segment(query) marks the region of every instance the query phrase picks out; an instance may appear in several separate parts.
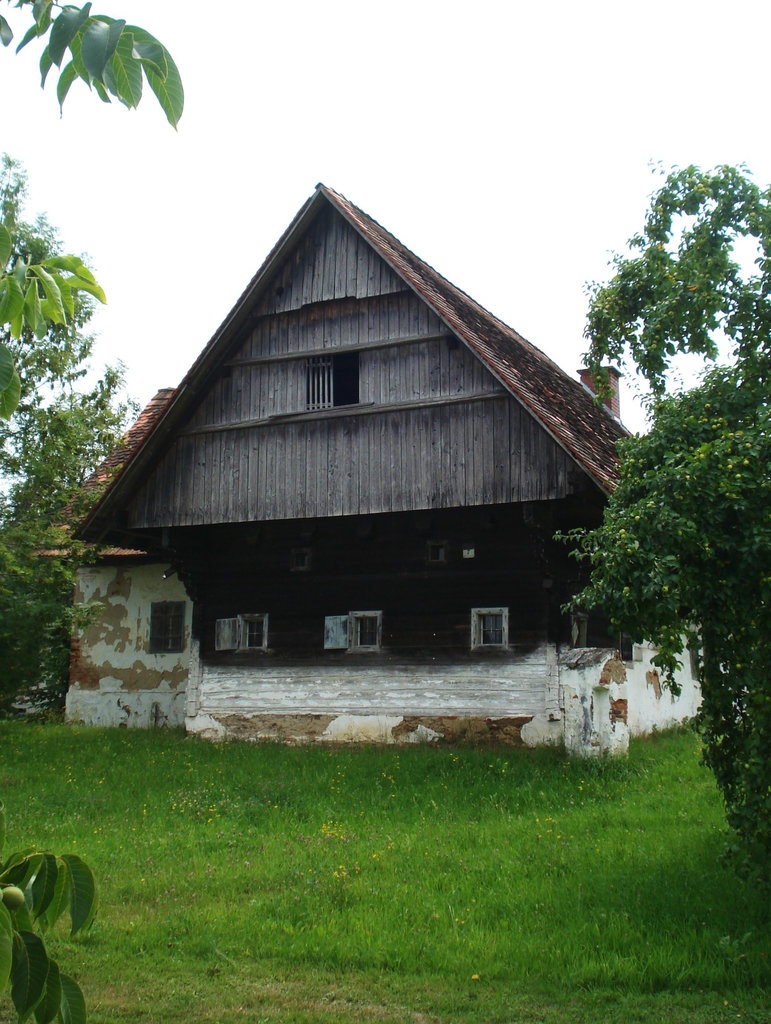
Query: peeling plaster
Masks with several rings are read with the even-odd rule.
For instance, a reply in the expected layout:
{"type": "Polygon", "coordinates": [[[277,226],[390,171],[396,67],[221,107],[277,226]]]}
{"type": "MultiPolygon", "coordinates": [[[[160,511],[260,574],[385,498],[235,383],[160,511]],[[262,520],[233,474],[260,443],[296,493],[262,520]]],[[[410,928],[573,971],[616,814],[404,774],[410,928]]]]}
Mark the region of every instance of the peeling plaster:
{"type": "Polygon", "coordinates": [[[422,743],[499,742],[520,743],[520,729],[530,721],[529,717],[509,719],[492,719],[445,716],[317,715],[223,715],[199,714],[186,718],[186,729],[206,738],[299,743],[315,742],[404,744],[422,743]]]}
{"type": "Polygon", "coordinates": [[[646,683],[653,688],[657,700],[660,700],[662,691],[661,687],[659,673],[655,668],[647,672],[646,673],[646,683]]]}
{"type": "Polygon", "coordinates": [[[67,716],[72,719],[106,725],[180,725],[184,717],[184,698],[190,658],[189,637],[192,608],[178,579],[163,580],[164,565],[139,565],[128,568],[100,564],[80,571],[75,589],[76,599],[95,608],[94,615],[85,629],[74,636],[71,643],[70,684],[67,700],[67,716]],[[184,600],[187,606],[185,651],[150,655],[148,649],[150,608],[152,601],[184,600]]]}

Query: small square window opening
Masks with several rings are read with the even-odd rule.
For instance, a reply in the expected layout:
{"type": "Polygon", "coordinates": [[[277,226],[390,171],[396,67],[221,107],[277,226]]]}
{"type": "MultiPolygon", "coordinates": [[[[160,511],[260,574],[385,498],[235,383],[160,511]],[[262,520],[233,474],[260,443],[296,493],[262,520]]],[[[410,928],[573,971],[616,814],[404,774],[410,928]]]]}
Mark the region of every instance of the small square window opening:
{"type": "Polygon", "coordinates": [[[308,547],[299,547],[291,549],[290,556],[290,570],[294,572],[302,572],[310,570],[311,562],[311,549],[308,547]]]}
{"type": "Polygon", "coordinates": [[[429,541],[427,544],[427,562],[431,565],[443,565],[447,564],[447,545],[445,541],[429,541]]]}

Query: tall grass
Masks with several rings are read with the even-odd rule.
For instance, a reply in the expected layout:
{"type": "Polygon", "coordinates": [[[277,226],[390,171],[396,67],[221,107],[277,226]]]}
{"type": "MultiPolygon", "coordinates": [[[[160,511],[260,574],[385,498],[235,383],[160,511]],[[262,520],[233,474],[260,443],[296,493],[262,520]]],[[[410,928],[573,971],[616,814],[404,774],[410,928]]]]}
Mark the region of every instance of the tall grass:
{"type": "MultiPolygon", "coordinates": [[[[577,999],[638,998],[660,992],[690,994],[742,994],[756,1011],[769,981],[769,911],[722,866],[723,814],[711,775],[699,765],[698,739],[688,732],[633,744],[629,760],[571,761],[555,750],[310,747],[204,743],[178,734],[5,724],[0,727],[0,793],[8,811],[9,844],[77,852],[91,863],[100,883],[101,907],[96,925],[84,940],[53,939],[62,962],[76,964],[85,988],[96,995],[95,1020],[138,1020],[142,991],[162,990],[173,1003],[217,989],[222,1006],[228,981],[277,971],[282,991],[302,977],[391,979],[407,1001],[418,1000],[421,983],[442,994],[442,1012],[460,1020],[460,1001],[484,997],[481,1019],[512,1019],[509,996],[569,1004],[577,999]]],[[[328,1019],[278,1014],[273,1003],[258,1020],[328,1019]]],[[[146,1019],[177,1019],[170,1003],[165,1014],[146,1019]]]]}

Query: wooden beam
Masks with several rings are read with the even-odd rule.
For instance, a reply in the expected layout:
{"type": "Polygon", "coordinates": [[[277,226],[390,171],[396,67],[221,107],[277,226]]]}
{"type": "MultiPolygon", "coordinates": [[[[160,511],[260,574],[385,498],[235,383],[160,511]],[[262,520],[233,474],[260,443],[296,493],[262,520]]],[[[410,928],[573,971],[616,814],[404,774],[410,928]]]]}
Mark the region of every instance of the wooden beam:
{"type": "Polygon", "coordinates": [[[312,349],[243,359],[237,359],[226,361],[223,365],[231,367],[262,365],[291,360],[305,359],[347,352],[382,349],[388,347],[414,344],[442,339],[450,336],[449,330],[439,333],[415,335],[404,337],[389,338],[365,343],[312,349]]]}
{"type": "Polygon", "coordinates": [[[245,420],[230,423],[196,427],[181,431],[177,436],[187,436],[216,433],[234,430],[243,430],[256,427],[272,426],[285,423],[323,420],[347,417],[369,415],[440,406],[447,406],[466,403],[477,403],[499,399],[506,393],[501,390],[474,394],[465,394],[454,396],[444,396],[416,401],[399,402],[382,404],[378,403],[359,404],[306,412],[278,415],[266,418],[245,420]]]}

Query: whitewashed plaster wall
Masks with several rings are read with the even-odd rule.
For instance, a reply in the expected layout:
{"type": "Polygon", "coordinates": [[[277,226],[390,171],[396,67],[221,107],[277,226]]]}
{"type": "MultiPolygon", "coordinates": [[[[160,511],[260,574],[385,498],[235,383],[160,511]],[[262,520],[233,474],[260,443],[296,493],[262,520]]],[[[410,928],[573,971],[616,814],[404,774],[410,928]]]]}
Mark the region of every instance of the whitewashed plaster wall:
{"type": "Polygon", "coordinates": [[[119,565],[100,564],[79,569],[74,601],[95,607],[93,617],[87,627],[73,638],[69,688],[66,705],[67,719],[90,724],[138,727],[179,726],[184,723],[186,687],[189,667],[192,606],[177,576],[164,579],[165,564],[127,564],[119,565]],[[149,653],[150,604],[163,601],[185,601],[184,650],[180,653],[149,653]]]}
{"type": "Polygon", "coordinates": [[[515,660],[490,662],[455,667],[443,666],[376,664],[364,666],[263,667],[197,663],[193,646],[186,728],[211,739],[236,738],[402,743],[447,739],[498,738],[518,743],[520,729],[533,715],[559,720],[556,646],[545,642],[515,660]]]}
{"type": "MultiPolygon", "coordinates": [[[[628,749],[629,737],[643,735],[681,723],[696,714],[701,700],[700,687],[691,674],[688,660],[676,677],[682,692],[677,696],[662,686],[660,674],[651,661],[657,650],[650,645],[634,645],[632,661],[622,661],[612,649],[571,649],[560,658],[560,683],[564,718],[562,738],[569,753],[584,756],[625,753],[628,749]]],[[[523,740],[528,741],[528,733],[523,729],[523,740]]]]}

